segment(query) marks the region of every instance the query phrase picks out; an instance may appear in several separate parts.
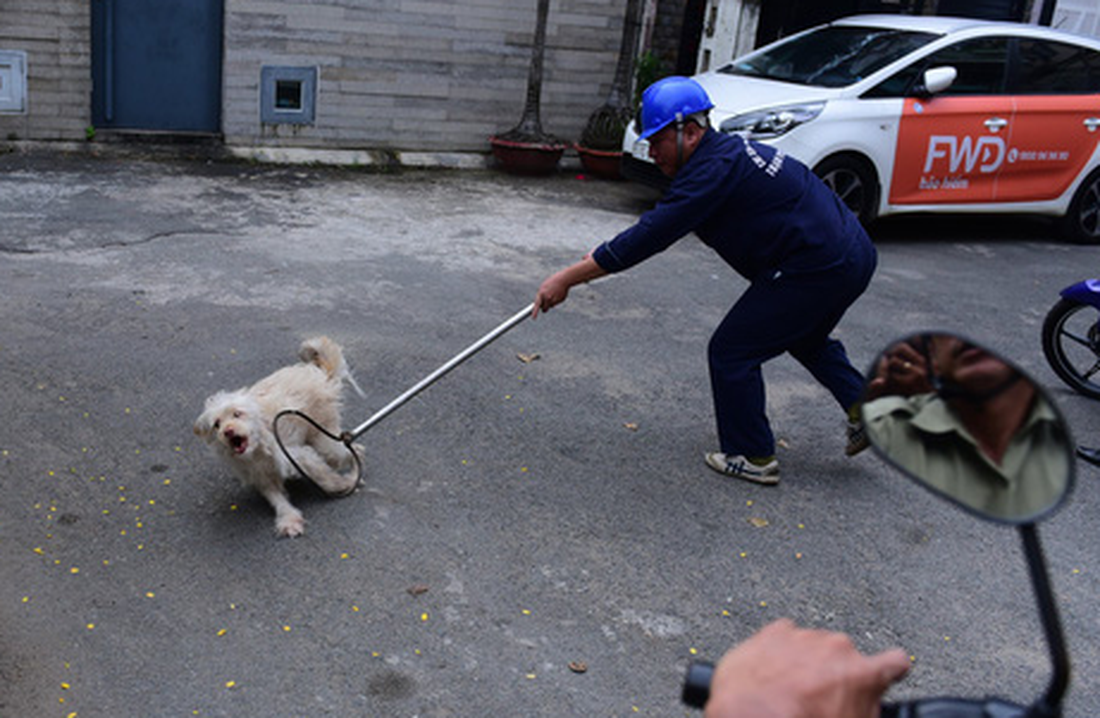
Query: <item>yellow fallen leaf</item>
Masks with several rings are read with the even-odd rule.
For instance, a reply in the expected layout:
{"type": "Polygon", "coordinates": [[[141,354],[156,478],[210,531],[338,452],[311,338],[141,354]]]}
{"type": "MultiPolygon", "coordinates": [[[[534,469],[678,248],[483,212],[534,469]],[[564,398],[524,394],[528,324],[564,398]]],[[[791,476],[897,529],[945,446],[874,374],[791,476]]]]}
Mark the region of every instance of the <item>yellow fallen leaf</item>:
{"type": "Polygon", "coordinates": [[[758,517],[753,517],[748,520],[754,527],[760,528],[768,526],[769,524],[768,520],[758,517]]]}

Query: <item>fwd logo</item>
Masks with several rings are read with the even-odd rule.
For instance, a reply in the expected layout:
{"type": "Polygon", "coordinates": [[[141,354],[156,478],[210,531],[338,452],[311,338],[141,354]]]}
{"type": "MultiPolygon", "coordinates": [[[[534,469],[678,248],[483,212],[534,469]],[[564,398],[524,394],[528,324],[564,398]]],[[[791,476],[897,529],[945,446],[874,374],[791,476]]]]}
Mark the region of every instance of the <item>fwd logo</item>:
{"type": "Polygon", "coordinates": [[[924,172],[930,173],[936,159],[947,159],[949,167],[948,172],[955,173],[962,167],[964,173],[968,174],[974,171],[976,165],[981,173],[991,173],[996,171],[1005,160],[1006,148],[1004,139],[999,137],[982,137],[977,139],[967,136],[960,138],[953,136],[934,135],[930,137],[924,172]]]}

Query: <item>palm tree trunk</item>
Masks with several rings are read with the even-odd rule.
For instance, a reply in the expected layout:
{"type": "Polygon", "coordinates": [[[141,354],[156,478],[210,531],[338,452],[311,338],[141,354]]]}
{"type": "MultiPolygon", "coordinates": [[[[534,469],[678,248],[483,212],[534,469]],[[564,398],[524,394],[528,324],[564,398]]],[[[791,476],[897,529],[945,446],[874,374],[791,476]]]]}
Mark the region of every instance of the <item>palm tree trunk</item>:
{"type": "Polygon", "coordinates": [[[614,80],[608,97],[607,104],[614,107],[629,107],[629,100],[638,41],[642,24],[641,14],[642,6],[642,0],[627,0],[626,12],[619,53],[614,80]]]}
{"type": "Polygon", "coordinates": [[[618,150],[626,127],[632,119],[633,111],[630,100],[636,49],[641,28],[642,0],[627,0],[619,54],[614,79],[606,102],[590,115],[581,136],[580,144],[587,148],[609,151],[618,150]]]}

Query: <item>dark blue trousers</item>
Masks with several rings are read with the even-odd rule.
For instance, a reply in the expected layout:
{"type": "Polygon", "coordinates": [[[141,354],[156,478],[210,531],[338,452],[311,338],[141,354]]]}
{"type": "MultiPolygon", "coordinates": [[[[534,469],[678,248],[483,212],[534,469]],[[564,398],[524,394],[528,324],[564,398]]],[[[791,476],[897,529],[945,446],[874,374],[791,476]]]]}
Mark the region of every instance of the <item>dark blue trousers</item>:
{"type": "Polygon", "coordinates": [[[853,367],[841,342],[829,336],[847,310],[868,286],[876,265],[876,253],[869,241],[859,244],[840,266],[819,272],[771,276],[753,282],[731,309],[712,336],[708,348],[709,369],[721,452],[762,458],[775,454],[775,440],[766,415],[765,390],[761,369],[763,363],[787,351],[829,391],[845,411],[858,402],[865,382],[861,372],[853,367]]]}

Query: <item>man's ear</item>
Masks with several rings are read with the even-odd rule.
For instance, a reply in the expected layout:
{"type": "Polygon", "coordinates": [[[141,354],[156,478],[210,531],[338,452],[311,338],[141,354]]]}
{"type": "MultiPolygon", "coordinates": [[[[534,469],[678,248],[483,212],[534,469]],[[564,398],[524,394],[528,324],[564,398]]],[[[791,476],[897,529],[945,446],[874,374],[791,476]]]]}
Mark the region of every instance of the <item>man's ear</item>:
{"type": "Polygon", "coordinates": [[[707,129],[692,121],[685,123],[684,130],[686,138],[693,142],[698,142],[707,129]]]}

